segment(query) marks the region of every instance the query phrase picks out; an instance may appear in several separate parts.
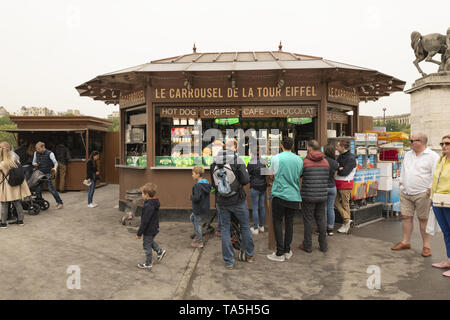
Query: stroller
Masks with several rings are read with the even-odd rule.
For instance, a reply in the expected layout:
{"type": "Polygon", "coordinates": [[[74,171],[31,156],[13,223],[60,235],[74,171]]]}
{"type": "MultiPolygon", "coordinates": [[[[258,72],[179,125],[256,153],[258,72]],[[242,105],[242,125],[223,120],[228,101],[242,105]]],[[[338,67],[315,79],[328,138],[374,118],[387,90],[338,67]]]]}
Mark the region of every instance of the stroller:
{"type": "Polygon", "coordinates": [[[41,209],[35,214],[38,214],[40,210],[47,210],[50,206],[50,203],[46,200],[41,197],[43,196],[36,194],[36,188],[44,182],[49,180],[45,174],[39,170],[34,170],[31,175],[27,182],[29,188],[31,193],[30,201],[22,201],[22,205],[24,210],[28,210],[30,213],[30,206],[33,212],[35,205],[41,209]]]}
{"type": "MultiPolygon", "coordinates": [[[[22,208],[27,211],[29,215],[38,215],[41,210],[47,210],[50,206],[49,202],[40,197],[37,196],[35,191],[37,186],[43,181],[47,180],[46,176],[40,170],[35,170],[27,181],[27,183],[31,193],[31,196],[27,197],[21,201],[22,208]]],[[[17,220],[17,212],[15,207],[11,201],[8,207],[8,220],[13,220],[17,220]]],[[[10,222],[10,224],[16,223],[15,221],[14,222],[10,222]]]]}

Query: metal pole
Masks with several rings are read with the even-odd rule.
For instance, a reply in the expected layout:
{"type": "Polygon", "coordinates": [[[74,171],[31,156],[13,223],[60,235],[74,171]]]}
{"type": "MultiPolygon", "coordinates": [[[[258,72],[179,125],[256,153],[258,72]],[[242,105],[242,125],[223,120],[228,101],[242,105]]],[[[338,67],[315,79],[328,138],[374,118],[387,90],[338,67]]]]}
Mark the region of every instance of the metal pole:
{"type": "Polygon", "coordinates": [[[385,115],[386,107],[382,109],[383,111],[384,126],[386,126],[386,120],[385,115]]]}

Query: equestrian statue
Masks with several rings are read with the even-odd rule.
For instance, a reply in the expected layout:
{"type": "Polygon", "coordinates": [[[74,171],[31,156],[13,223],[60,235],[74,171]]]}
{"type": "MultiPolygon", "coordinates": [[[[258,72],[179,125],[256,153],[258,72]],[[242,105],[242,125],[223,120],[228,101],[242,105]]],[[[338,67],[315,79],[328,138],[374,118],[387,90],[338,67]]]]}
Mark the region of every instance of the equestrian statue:
{"type": "Polygon", "coordinates": [[[439,65],[439,72],[450,71],[450,28],[448,28],[446,36],[438,33],[434,33],[422,36],[419,32],[415,31],[411,32],[411,46],[414,51],[416,58],[413,63],[424,78],[427,74],[423,72],[419,65],[419,62],[423,61],[435,63],[435,64],[439,65]],[[441,54],[441,62],[433,59],[436,54],[441,54]]]}

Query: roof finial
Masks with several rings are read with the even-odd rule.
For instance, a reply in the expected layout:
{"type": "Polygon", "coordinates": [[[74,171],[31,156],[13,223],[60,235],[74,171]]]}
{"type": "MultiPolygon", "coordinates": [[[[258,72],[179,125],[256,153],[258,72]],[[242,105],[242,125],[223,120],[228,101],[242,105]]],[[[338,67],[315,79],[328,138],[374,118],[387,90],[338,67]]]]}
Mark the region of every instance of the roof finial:
{"type": "Polygon", "coordinates": [[[194,41],[193,52],[194,53],[196,53],[197,48],[196,47],[195,43],[194,41]]]}
{"type": "Polygon", "coordinates": [[[282,43],[280,39],[279,50],[280,51],[282,51],[282,43]]]}

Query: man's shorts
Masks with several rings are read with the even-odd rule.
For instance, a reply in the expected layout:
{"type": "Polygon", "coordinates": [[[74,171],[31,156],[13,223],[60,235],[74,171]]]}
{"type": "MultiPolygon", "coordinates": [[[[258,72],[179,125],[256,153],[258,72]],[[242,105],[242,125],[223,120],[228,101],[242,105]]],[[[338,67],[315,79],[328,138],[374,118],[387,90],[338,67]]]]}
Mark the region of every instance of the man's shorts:
{"type": "Polygon", "coordinates": [[[415,212],[418,218],[422,220],[427,220],[428,218],[431,205],[430,195],[426,192],[415,195],[408,195],[400,191],[401,213],[404,216],[408,216],[413,217],[415,212]]]}

